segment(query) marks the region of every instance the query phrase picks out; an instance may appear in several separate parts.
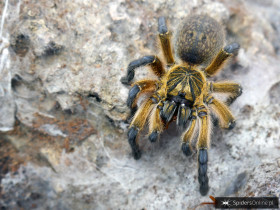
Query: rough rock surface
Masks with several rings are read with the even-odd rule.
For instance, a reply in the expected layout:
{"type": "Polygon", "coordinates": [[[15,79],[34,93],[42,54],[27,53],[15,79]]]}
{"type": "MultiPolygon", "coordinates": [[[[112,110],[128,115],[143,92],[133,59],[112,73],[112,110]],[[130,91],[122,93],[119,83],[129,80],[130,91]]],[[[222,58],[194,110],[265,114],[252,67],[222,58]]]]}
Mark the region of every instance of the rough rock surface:
{"type": "MultiPolygon", "coordinates": [[[[126,104],[128,88],[120,83],[120,78],[125,75],[126,67],[130,61],[146,54],[160,54],[156,37],[157,33],[157,18],[162,15],[167,17],[169,27],[174,33],[180,20],[190,13],[206,13],[222,23],[227,33],[227,43],[238,41],[241,46],[239,53],[213,80],[231,80],[240,83],[243,88],[243,93],[234,103],[231,108],[237,119],[237,125],[231,132],[213,127],[208,171],[211,189],[208,194],[215,196],[260,196],[279,195],[280,178],[280,145],[279,141],[280,129],[280,23],[280,2],[276,0],[261,1],[199,0],[183,1],[160,0],[151,2],[118,0],[114,1],[42,1],[28,0],[22,1],[6,0],[0,2],[0,146],[0,171],[1,187],[0,206],[4,208],[42,209],[179,209],[196,208],[201,203],[210,199],[200,196],[198,188],[196,154],[186,159],[180,149],[180,135],[172,125],[163,134],[159,142],[151,144],[143,133],[141,144],[143,151],[142,157],[138,162],[132,158],[126,136],[128,111],[126,104]]],[[[136,74],[136,79],[152,75],[144,68],[139,68],[136,74]]]]}

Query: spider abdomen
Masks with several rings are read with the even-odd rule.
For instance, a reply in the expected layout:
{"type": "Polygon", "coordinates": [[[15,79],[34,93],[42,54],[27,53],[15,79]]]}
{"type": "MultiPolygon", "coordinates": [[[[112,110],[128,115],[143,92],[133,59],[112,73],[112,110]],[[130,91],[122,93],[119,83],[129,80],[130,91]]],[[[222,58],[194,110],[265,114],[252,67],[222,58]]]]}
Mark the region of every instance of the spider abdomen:
{"type": "Polygon", "coordinates": [[[191,101],[195,101],[195,97],[196,98],[201,95],[202,90],[205,83],[205,78],[203,74],[199,71],[191,68],[188,68],[184,66],[175,66],[175,67],[171,69],[167,76],[166,83],[166,90],[168,95],[172,95],[175,96],[181,94],[183,94],[186,99],[191,101]]]}
{"type": "Polygon", "coordinates": [[[210,17],[206,15],[191,15],[184,20],[179,28],[176,39],[175,49],[177,54],[181,60],[187,63],[197,65],[207,65],[217,54],[224,44],[224,32],[222,27],[217,21],[210,17]]]}

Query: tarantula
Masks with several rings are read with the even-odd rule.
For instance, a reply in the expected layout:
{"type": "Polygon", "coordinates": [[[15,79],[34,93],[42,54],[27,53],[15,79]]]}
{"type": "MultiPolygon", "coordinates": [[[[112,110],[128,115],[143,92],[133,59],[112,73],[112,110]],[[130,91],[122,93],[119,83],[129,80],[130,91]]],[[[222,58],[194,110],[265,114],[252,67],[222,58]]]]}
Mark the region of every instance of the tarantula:
{"type": "Polygon", "coordinates": [[[242,92],[242,88],[239,84],[232,82],[211,82],[206,79],[216,74],[222,67],[225,62],[233,55],[237,54],[239,47],[239,43],[234,43],[224,46],[225,35],[222,26],[214,19],[206,15],[190,15],[182,21],[176,36],[175,45],[175,50],[177,55],[180,59],[182,63],[177,64],[174,59],[171,44],[171,34],[167,27],[164,16],[158,19],[158,26],[159,38],[164,57],[168,66],[165,69],[159,57],[152,55],[143,57],[130,63],[127,69],[127,75],[120,80],[124,84],[130,84],[134,77],[135,69],[141,66],[149,65],[154,74],[158,77],[158,80],[150,79],[145,79],[133,83],[128,95],[127,104],[132,110],[135,110],[128,132],[128,140],[131,147],[134,158],[138,160],[141,156],[141,152],[139,148],[137,136],[144,126],[147,120],[149,121],[149,140],[153,142],[157,141],[161,132],[167,127],[170,122],[176,120],[177,126],[181,127],[185,130],[182,136],[182,151],[187,156],[191,155],[193,150],[191,145],[194,138],[195,128],[200,127],[196,145],[198,153],[198,178],[200,185],[200,193],[205,196],[209,189],[207,171],[208,156],[207,151],[210,145],[210,109],[218,119],[221,127],[231,129],[235,126],[235,119],[228,107],[242,92]],[[229,95],[227,102],[225,103],[213,97],[212,93],[225,93],[229,95]],[[143,95],[147,96],[136,110],[139,99],[143,95]]]}

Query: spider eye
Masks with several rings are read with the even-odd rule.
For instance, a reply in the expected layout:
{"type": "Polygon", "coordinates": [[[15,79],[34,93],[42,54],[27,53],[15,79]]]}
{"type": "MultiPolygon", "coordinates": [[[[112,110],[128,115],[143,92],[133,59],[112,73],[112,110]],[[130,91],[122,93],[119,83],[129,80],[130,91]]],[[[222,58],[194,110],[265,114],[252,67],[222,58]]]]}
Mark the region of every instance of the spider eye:
{"type": "Polygon", "coordinates": [[[192,32],[190,32],[189,35],[191,38],[193,37],[194,33],[192,32]]]}

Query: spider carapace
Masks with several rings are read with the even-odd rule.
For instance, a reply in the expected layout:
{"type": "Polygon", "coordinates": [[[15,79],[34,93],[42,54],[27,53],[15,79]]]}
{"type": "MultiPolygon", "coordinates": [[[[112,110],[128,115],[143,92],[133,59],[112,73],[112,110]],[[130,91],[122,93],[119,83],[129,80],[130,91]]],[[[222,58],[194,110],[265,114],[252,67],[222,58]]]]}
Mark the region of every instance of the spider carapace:
{"type": "Polygon", "coordinates": [[[170,122],[176,120],[177,126],[183,128],[182,141],[181,147],[184,154],[188,156],[192,154],[192,142],[195,136],[195,131],[198,130],[198,138],[196,144],[198,163],[198,178],[200,185],[200,193],[205,196],[209,189],[207,171],[208,154],[207,151],[210,145],[210,113],[212,112],[218,118],[220,126],[224,128],[232,129],[235,124],[235,120],[228,106],[241,94],[242,90],[239,84],[232,82],[214,82],[208,81],[208,78],[216,74],[222,67],[226,60],[238,52],[239,44],[235,43],[224,46],[224,31],[221,25],[214,19],[206,15],[190,15],[182,21],[175,38],[175,52],[180,60],[179,64],[175,61],[171,44],[171,34],[167,28],[165,18],[161,16],[158,20],[158,24],[159,38],[164,57],[167,64],[165,68],[159,57],[152,55],[143,57],[130,63],[127,70],[127,75],[120,80],[124,84],[130,84],[134,77],[135,69],[141,66],[148,65],[158,79],[145,79],[133,83],[128,95],[127,104],[131,109],[134,114],[128,132],[128,140],[131,147],[134,158],[139,159],[141,155],[137,137],[148,120],[149,124],[149,140],[153,142],[157,141],[161,132],[167,127],[170,122]],[[223,93],[228,95],[227,101],[223,102],[213,97],[213,93],[223,93]]]}

